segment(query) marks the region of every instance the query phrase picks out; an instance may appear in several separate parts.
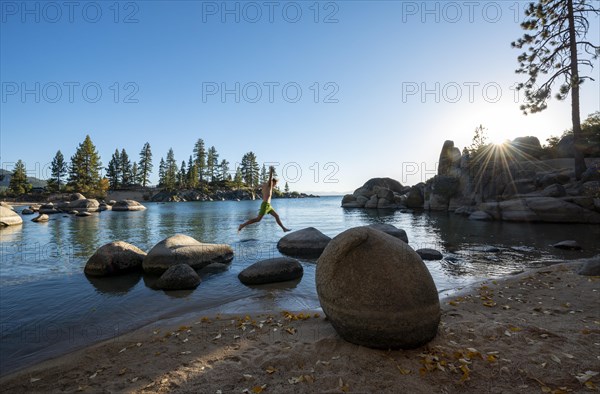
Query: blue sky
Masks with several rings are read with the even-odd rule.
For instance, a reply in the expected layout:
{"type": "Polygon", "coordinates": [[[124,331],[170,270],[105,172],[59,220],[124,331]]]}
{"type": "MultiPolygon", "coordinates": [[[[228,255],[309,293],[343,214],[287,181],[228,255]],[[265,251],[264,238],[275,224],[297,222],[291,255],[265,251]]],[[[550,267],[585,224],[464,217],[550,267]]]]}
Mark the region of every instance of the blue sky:
{"type": "MultiPolygon", "coordinates": [[[[2,168],[11,170],[13,162],[22,158],[32,176],[47,176],[47,166],[58,149],[68,158],[88,133],[106,165],[116,147],[137,158],[143,144],[149,142],[153,150],[156,175],[159,160],[173,147],[177,161],[187,160],[197,139],[202,137],[208,146],[214,145],[221,157],[235,164],[251,149],[261,162],[278,163],[278,171],[295,191],[351,191],[372,177],[389,176],[411,185],[433,176],[443,140],[452,139],[459,148],[469,145],[476,125],[483,124],[494,141],[535,134],[541,141],[570,127],[570,103],[552,100],[547,111],[526,117],[520,112],[514,86],[524,78],[514,73],[518,51],[510,48],[510,42],[523,35],[519,25],[526,2],[446,2],[377,1],[215,2],[187,1],[78,2],[71,7],[63,2],[3,1],[0,40],[0,79],[2,83],[0,152],[2,168]]],[[[594,82],[583,85],[581,117],[600,109],[599,64],[595,60],[594,82]]],[[[590,39],[598,38],[598,18],[592,20],[590,39]]]]}

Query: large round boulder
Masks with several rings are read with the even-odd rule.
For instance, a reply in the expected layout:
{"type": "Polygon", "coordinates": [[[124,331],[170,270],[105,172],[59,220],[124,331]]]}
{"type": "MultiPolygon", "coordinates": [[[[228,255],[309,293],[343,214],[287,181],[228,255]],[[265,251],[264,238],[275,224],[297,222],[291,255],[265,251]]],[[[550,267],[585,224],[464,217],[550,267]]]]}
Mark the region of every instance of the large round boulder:
{"type": "Polygon", "coordinates": [[[167,269],[155,283],[156,288],[164,290],[178,290],[195,289],[200,284],[201,280],[196,271],[187,264],[182,263],[171,266],[167,269]]]}
{"type": "Polygon", "coordinates": [[[84,272],[89,275],[96,276],[103,276],[116,275],[141,269],[142,263],[146,253],[134,245],[121,241],[116,241],[104,245],[97,250],[89,259],[85,265],[84,272]]]}
{"type": "Polygon", "coordinates": [[[319,257],[327,245],[332,239],[313,227],[311,227],[304,229],[292,232],[286,235],[279,240],[277,244],[278,250],[283,254],[291,256],[309,258],[315,258],[319,257]]]}
{"type": "Polygon", "coordinates": [[[401,240],[407,243],[409,243],[407,235],[405,231],[394,226],[390,224],[379,223],[375,223],[368,226],[374,229],[381,231],[401,240]]]}
{"type": "Polygon", "coordinates": [[[301,278],[303,275],[303,267],[296,259],[285,257],[263,260],[253,264],[242,271],[238,276],[239,280],[244,284],[249,285],[256,285],[279,282],[289,281],[301,278]]]}
{"type": "Polygon", "coordinates": [[[319,299],[324,312],[340,336],[349,342],[375,348],[413,348],[423,345],[435,337],[440,319],[440,307],[437,289],[427,268],[419,256],[408,244],[380,231],[365,226],[349,229],[335,237],[326,248],[318,261],[316,271],[316,286],[319,299]]]}
{"type": "Polygon", "coordinates": [[[8,226],[22,224],[23,222],[21,216],[16,213],[12,210],[3,205],[0,205],[0,226],[8,226]]]}
{"type": "Polygon", "coordinates": [[[137,211],[144,210],[147,208],[138,202],[133,200],[122,200],[117,202],[112,205],[112,210],[115,211],[137,211]]]}
{"type": "Polygon", "coordinates": [[[229,263],[233,258],[233,250],[229,245],[223,244],[217,244],[203,243],[189,236],[181,234],[177,234],[163,240],[154,246],[148,253],[143,262],[143,269],[146,273],[155,274],[162,274],[170,267],[177,264],[187,264],[195,270],[199,270],[212,263],[229,263]]]}

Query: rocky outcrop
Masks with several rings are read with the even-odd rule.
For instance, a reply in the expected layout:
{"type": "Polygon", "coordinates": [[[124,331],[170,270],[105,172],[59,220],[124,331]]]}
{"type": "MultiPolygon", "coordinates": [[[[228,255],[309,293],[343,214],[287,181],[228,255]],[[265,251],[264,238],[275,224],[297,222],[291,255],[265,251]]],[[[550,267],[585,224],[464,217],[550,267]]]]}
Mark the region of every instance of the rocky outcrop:
{"type": "Polygon", "coordinates": [[[334,238],[329,244],[318,261],[316,271],[316,284],[319,300],[325,314],[339,335],[347,341],[360,345],[382,349],[397,348],[413,348],[423,345],[435,337],[440,319],[440,308],[437,290],[429,271],[420,258],[408,244],[380,231],[365,226],[347,230],[334,238]]]}
{"type": "Polygon", "coordinates": [[[542,147],[538,138],[534,136],[528,136],[524,137],[518,137],[514,139],[514,140],[507,144],[510,149],[516,152],[517,158],[521,160],[524,159],[528,160],[535,159],[539,159],[542,155],[543,152],[542,147]]]}
{"type": "Polygon", "coordinates": [[[303,266],[296,260],[291,258],[283,257],[281,258],[274,258],[261,261],[253,264],[242,271],[238,276],[239,280],[244,284],[249,285],[256,285],[279,282],[289,281],[301,278],[303,275],[303,266]]]}
{"type": "Polygon", "coordinates": [[[133,200],[121,200],[112,205],[112,211],[137,211],[144,210],[147,208],[138,202],[133,200]]]}
{"type": "Polygon", "coordinates": [[[278,250],[283,254],[290,256],[304,258],[318,258],[331,240],[332,239],[313,227],[309,227],[304,229],[292,232],[286,235],[279,240],[277,244],[278,250]]]}
{"type": "Polygon", "coordinates": [[[194,289],[202,282],[199,276],[193,268],[186,264],[181,263],[172,266],[167,269],[155,283],[156,288],[164,290],[181,290],[194,289]]]}
{"type": "Polygon", "coordinates": [[[446,140],[443,145],[440,155],[438,165],[438,175],[443,176],[458,177],[460,174],[460,169],[461,153],[459,149],[454,146],[454,142],[450,140],[446,140]]]}
{"type": "Polygon", "coordinates": [[[148,273],[153,274],[161,274],[167,270],[171,266],[182,263],[187,264],[194,269],[198,270],[212,263],[229,263],[233,258],[233,250],[229,245],[223,244],[219,244],[203,243],[191,237],[181,234],[177,234],[163,240],[153,247],[148,253],[143,262],[143,270],[148,273]]]}
{"type": "Polygon", "coordinates": [[[522,222],[543,222],[566,223],[585,223],[596,224],[600,223],[600,213],[589,210],[565,199],[561,199],[549,197],[531,197],[527,198],[520,198],[506,201],[485,203],[479,205],[478,209],[487,213],[493,218],[499,220],[522,222]]]}
{"type": "Polygon", "coordinates": [[[143,260],[146,255],[146,253],[134,245],[121,241],[116,241],[104,245],[97,250],[88,260],[84,269],[85,274],[95,276],[107,276],[116,275],[138,270],[141,270],[143,260]]]}
{"type": "Polygon", "coordinates": [[[342,208],[349,208],[385,209],[397,209],[403,207],[407,207],[403,203],[403,196],[409,192],[411,188],[402,186],[398,181],[390,178],[374,178],[369,180],[361,187],[357,189],[351,194],[344,196],[342,200],[342,208]]]}
{"type": "Polygon", "coordinates": [[[10,209],[4,205],[0,205],[0,226],[9,226],[22,224],[23,222],[22,218],[16,213],[11,209],[10,209]]]}

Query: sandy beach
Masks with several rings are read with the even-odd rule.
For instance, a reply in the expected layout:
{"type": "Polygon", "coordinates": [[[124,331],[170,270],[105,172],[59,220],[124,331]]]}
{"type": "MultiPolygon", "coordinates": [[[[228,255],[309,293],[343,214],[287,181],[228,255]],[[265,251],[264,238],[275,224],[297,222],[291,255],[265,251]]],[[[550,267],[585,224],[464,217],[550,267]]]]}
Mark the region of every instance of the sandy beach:
{"type": "Polygon", "coordinates": [[[136,331],[9,375],[0,380],[0,391],[8,393],[83,392],[174,393],[340,393],[453,393],[500,393],[509,392],[576,393],[597,392],[600,382],[600,278],[581,276],[575,273],[581,263],[571,262],[531,271],[503,279],[480,283],[442,301],[442,317],[437,337],[426,346],[412,350],[381,351],[350,344],[339,337],[320,311],[276,311],[248,316],[237,315],[185,316],[175,321],[159,322],[136,331]]]}

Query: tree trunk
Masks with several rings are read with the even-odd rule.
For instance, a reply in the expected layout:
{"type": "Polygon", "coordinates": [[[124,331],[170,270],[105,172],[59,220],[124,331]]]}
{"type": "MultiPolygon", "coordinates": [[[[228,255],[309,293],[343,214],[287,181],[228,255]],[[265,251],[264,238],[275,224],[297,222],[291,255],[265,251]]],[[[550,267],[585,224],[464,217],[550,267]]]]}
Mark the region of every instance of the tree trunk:
{"type": "Polygon", "coordinates": [[[581,179],[581,175],[586,169],[585,159],[581,147],[581,131],[579,94],[580,90],[579,87],[580,81],[578,71],[578,64],[577,47],[575,25],[573,4],[573,0],[567,0],[569,27],[571,82],[572,114],[573,136],[574,161],[575,167],[575,176],[577,180],[581,179]]]}

